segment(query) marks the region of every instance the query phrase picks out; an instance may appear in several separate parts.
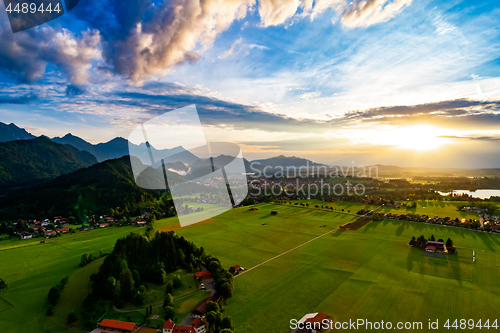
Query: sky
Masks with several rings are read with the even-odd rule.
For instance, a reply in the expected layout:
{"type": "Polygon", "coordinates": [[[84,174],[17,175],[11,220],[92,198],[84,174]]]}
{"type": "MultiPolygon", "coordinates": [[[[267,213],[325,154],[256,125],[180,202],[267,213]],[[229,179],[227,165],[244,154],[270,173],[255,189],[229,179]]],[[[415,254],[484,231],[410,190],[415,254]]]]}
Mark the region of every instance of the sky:
{"type": "MultiPolygon", "coordinates": [[[[81,0],[74,10],[48,23],[22,32],[12,33],[4,5],[0,4],[0,122],[17,124],[35,135],[62,136],[70,132],[92,143],[105,142],[117,136],[126,138],[137,126],[160,115],[192,104],[196,106],[207,140],[237,143],[248,160],[280,155],[305,157],[321,163],[358,165],[379,164],[407,166],[479,168],[500,167],[500,5],[498,1],[332,0],[174,0],[165,2],[141,0],[81,0]]],[[[165,132],[181,131],[182,124],[165,124],[165,132]]],[[[180,145],[176,142],[165,142],[165,149],[180,145]]],[[[181,132],[189,134],[190,128],[185,127],[181,132]]]]}

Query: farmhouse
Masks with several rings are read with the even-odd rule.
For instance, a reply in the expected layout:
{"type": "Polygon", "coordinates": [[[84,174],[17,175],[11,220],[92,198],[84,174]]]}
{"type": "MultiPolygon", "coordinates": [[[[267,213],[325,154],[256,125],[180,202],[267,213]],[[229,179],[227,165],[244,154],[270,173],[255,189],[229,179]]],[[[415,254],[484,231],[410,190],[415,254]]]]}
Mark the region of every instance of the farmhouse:
{"type": "Polygon", "coordinates": [[[203,271],[195,273],[195,277],[203,280],[204,279],[208,279],[212,278],[212,273],[208,271],[203,271]]]}
{"type": "Polygon", "coordinates": [[[23,239],[28,239],[32,238],[32,234],[29,233],[25,231],[21,231],[20,233],[19,231],[19,234],[22,240],[23,239]]]}
{"type": "Polygon", "coordinates": [[[327,319],[328,317],[329,316],[324,313],[320,312],[319,313],[315,313],[307,314],[303,317],[297,322],[297,328],[298,326],[297,332],[306,333],[310,333],[321,332],[322,330],[322,324],[323,320],[327,319]]]}
{"type": "Polygon", "coordinates": [[[69,227],[65,227],[58,229],[58,232],[61,233],[67,233],[71,230],[70,229],[69,227]]]}
{"type": "Polygon", "coordinates": [[[276,211],[271,211],[271,215],[275,215],[274,216],[278,214],[278,212],[276,211]]]}
{"type": "Polygon", "coordinates": [[[103,319],[99,324],[98,326],[99,328],[113,331],[125,333],[126,332],[131,332],[135,331],[138,327],[139,325],[135,323],[130,322],[126,322],[115,320],[107,319],[103,319]]]}
{"type": "Polygon", "coordinates": [[[205,314],[206,310],[207,303],[211,301],[215,302],[218,301],[219,297],[220,296],[216,293],[217,294],[208,297],[199,304],[196,309],[194,309],[191,313],[194,318],[203,318],[205,314]]]}
{"type": "Polygon", "coordinates": [[[193,321],[190,325],[183,326],[177,325],[170,319],[166,320],[164,324],[162,333],[205,333],[205,324],[203,320],[197,317],[193,321]]]}
{"type": "Polygon", "coordinates": [[[258,210],[258,208],[253,207],[248,210],[254,211],[258,210]]]}
{"type": "Polygon", "coordinates": [[[432,241],[428,241],[427,244],[427,246],[425,250],[427,252],[433,252],[446,253],[448,252],[443,242],[432,241]]]}
{"type": "Polygon", "coordinates": [[[115,220],[111,217],[105,217],[106,222],[112,222],[115,220]]]}
{"type": "Polygon", "coordinates": [[[243,268],[239,265],[235,265],[229,268],[229,272],[233,274],[234,275],[238,274],[242,269],[243,271],[243,268]]]}
{"type": "Polygon", "coordinates": [[[51,230],[48,230],[44,231],[45,235],[48,236],[55,236],[57,234],[56,231],[51,230]]]}
{"type": "Polygon", "coordinates": [[[104,228],[109,226],[109,224],[107,223],[101,223],[100,226],[100,228],[104,228]]]}

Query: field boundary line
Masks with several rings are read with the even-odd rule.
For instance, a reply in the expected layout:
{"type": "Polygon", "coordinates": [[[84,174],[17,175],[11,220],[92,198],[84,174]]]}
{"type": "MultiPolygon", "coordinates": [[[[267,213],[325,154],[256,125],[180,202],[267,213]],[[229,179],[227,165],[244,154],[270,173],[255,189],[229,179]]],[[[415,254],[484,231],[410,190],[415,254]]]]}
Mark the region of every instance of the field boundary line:
{"type": "Polygon", "coordinates": [[[5,308],[0,310],[0,312],[2,312],[12,308],[15,306],[14,304],[2,297],[0,297],[1,301],[2,300],[8,304],[9,304],[9,306],[5,308]]]}

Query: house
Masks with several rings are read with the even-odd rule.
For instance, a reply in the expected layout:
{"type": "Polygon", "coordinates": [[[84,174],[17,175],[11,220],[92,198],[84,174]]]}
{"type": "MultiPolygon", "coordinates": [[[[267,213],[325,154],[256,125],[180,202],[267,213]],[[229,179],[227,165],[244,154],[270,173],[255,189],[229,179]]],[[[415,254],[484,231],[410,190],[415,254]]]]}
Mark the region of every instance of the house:
{"type": "Polygon", "coordinates": [[[181,325],[177,325],[170,319],[169,319],[164,323],[162,333],[205,333],[206,329],[205,330],[206,325],[204,321],[200,318],[196,317],[192,322],[190,325],[186,325],[182,326],[181,325]]]}
{"type": "Polygon", "coordinates": [[[114,219],[111,217],[105,217],[106,222],[114,222],[114,219]]]}
{"type": "Polygon", "coordinates": [[[436,252],[436,247],[432,245],[428,245],[425,250],[427,252],[436,252]]]}
{"type": "Polygon", "coordinates": [[[271,215],[275,215],[274,216],[278,214],[278,212],[276,211],[271,211],[271,215]]]}
{"type": "Polygon", "coordinates": [[[322,324],[325,319],[328,319],[328,315],[324,313],[320,312],[316,313],[307,314],[298,321],[297,324],[298,327],[297,332],[310,333],[321,332],[322,330],[322,324]]]}
{"type": "Polygon", "coordinates": [[[455,254],[456,252],[456,248],[452,246],[447,246],[446,249],[447,247],[448,254],[455,254]]]}
{"type": "Polygon", "coordinates": [[[254,211],[258,210],[258,208],[253,207],[248,210],[254,211]]]}
{"type": "Polygon", "coordinates": [[[20,231],[19,234],[22,240],[23,239],[28,239],[32,238],[32,234],[29,233],[25,231],[20,231]]]}
{"type": "Polygon", "coordinates": [[[195,277],[203,280],[204,279],[209,279],[213,277],[211,272],[207,271],[203,271],[195,273],[195,277]]]}
{"type": "Polygon", "coordinates": [[[432,241],[428,241],[427,244],[427,246],[425,250],[427,252],[432,252],[447,253],[447,251],[446,247],[443,242],[432,241]]]}
{"type": "Polygon", "coordinates": [[[67,233],[71,230],[70,229],[69,227],[64,227],[57,230],[59,233],[67,233]]]}
{"type": "Polygon", "coordinates": [[[141,227],[142,226],[146,226],[146,222],[142,221],[138,221],[137,223],[136,221],[136,226],[141,227]]]}
{"type": "Polygon", "coordinates": [[[218,301],[219,297],[219,296],[217,293],[213,295],[208,297],[199,304],[191,313],[194,318],[198,318],[196,317],[202,318],[204,317],[206,310],[207,303],[211,301],[215,302],[218,301]]]}
{"type": "Polygon", "coordinates": [[[100,228],[104,228],[109,226],[109,224],[107,223],[101,223],[100,226],[100,228]]]}
{"type": "Polygon", "coordinates": [[[241,266],[237,265],[235,265],[229,268],[229,272],[233,274],[234,275],[238,274],[242,269],[241,266]]]}
{"type": "Polygon", "coordinates": [[[52,230],[45,230],[44,232],[46,236],[55,236],[57,234],[56,231],[52,230]]]}
{"type": "Polygon", "coordinates": [[[107,319],[103,319],[98,325],[98,327],[107,330],[126,333],[124,332],[131,332],[135,331],[138,327],[139,325],[135,323],[130,322],[126,322],[115,320],[107,319]]]}
{"type": "Polygon", "coordinates": [[[56,223],[59,222],[62,218],[62,216],[55,216],[53,220],[55,224],[56,223]]]}

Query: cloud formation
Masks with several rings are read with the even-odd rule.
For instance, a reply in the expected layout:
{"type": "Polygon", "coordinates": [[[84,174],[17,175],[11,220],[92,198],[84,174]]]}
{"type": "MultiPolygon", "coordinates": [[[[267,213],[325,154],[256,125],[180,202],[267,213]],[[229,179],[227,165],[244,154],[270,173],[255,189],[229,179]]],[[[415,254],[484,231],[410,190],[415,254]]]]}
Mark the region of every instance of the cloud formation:
{"type": "MultiPolygon", "coordinates": [[[[349,4],[347,0],[293,0],[260,0],[257,4],[256,0],[176,0],[161,2],[149,0],[91,0],[69,12],[68,17],[76,17],[78,24],[89,29],[78,35],[57,25],[45,25],[15,34],[11,32],[6,20],[0,21],[0,34],[2,42],[0,53],[0,69],[24,81],[32,82],[44,77],[47,64],[55,64],[68,78],[71,83],[79,85],[86,83],[94,61],[98,61],[97,69],[120,75],[139,83],[152,77],[167,75],[175,66],[196,61],[207,49],[211,48],[217,36],[230,27],[233,22],[243,19],[257,6],[262,26],[266,27],[280,25],[295,16],[299,17],[310,16],[311,19],[330,8],[334,9],[334,15],[340,16],[342,25],[350,28],[369,25],[387,21],[411,3],[411,0],[357,0],[349,4]]],[[[233,44],[222,58],[232,53],[236,44],[233,44]]]]}
{"type": "Polygon", "coordinates": [[[352,2],[350,7],[342,14],[341,23],[345,26],[350,28],[363,27],[367,27],[371,25],[388,21],[402,11],[403,9],[411,4],[412,0],[364,0],[366,1],[356,0],[352,2]]]}
{"type": "Polygon", "coordinates": [[[86,30],[78,37],[73,33],[65,29],[58,30],[46,25],[13,35],[7,21],[0,21],[0,38],[2,47],[0,49],[0,70],[9,75],[24,82],[33,82],[44,76],[47,65],[51,63],[56,64],[60,69],[73,83],[82,84],[87,82],[87,71],[91,66],[91,61],[100,57],[99,45],[100,39],[99,30],[86,30]]]}

